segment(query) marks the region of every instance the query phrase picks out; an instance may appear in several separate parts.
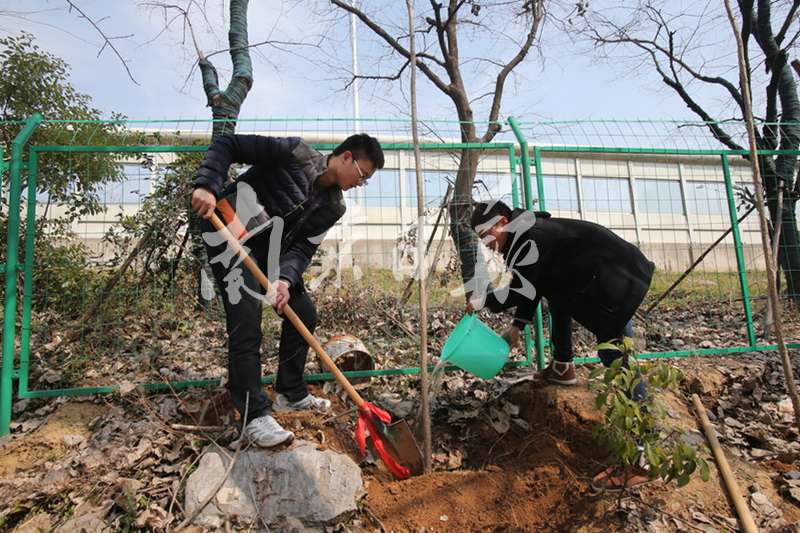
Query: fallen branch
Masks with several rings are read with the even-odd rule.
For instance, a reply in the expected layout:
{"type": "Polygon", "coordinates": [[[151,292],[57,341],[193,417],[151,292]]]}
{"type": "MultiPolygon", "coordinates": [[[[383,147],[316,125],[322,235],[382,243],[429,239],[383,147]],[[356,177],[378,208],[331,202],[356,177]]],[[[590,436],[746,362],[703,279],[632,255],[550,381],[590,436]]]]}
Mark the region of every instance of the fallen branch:
{"type": "Polygon", "coordinates": [[[745,533],[757,533],[758,529],[751,515],[748,507],[741,494],[739,487],[727,461],[717,438],[716,433],[708,418],[704,407],[697,394],[692,394],[692,401],[714,456],[720,473],[723,479],[726,489],[739,517],[740,523],[745,533]]]}
{"type": "Polygon", "coordinates": [[[326,425],[333,421],[342,417],[356,413],[358,409],[354,407],[343,412],[332,416],[322,421],[320,425],[326,425]]]}
{"type": "Polygon", "coordinates": [[[230,428],[226,426],[208,426],[194,425],[174,424],[170,424],[170,427],[176,430],[182,431],[197,432],[224,432],[230,428]]]}

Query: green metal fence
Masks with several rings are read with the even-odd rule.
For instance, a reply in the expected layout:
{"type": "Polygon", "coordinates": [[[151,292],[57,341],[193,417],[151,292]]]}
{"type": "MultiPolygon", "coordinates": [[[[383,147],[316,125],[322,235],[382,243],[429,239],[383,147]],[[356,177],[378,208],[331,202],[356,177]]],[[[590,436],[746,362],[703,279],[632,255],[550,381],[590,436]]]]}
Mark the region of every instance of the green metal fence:
{"type": "MultiPolygon", "coordinates": [[[[581,207],[575,210],[581,218],[592,219],[583,208],[587,200],[597,203],[598,212],[612,204],[629,202],[634,215],[638,200],[616,193],[599,194],[602,178],[584,177],[585,183],[594,185],[595,198],[580,192],[580,171],[575,201],[569,193],[563,198],[548,192],[548,184],[568,183],[564,175],[548,174],[550,168],[571,157],[577,166],[583,157],[591,159],[591,164],[610,175],[612,169],[624,167],[625,158],[716,158],[722,173],[727,222],[731,225],[736,278],[742,304],[741,321],[747,332],[737,345],[643,353],[642,358],[681,357],[733,354],[776,349],[774,345],[759,343],[753,316],[751,287],[736,203],[736,191],[731,169],[731,158],[740,159],[744,152],[703,147],[693,148],[670,146],[663,135],[642,136],[655,146],[620,146],[540,143],[529,146],[528,139],[541,137],[535,131],[554,128],[561,134],[576,125],[585,133],[586,124],[521,124],[511,117],[508,129],[492,143],[458,143],[460,123],[449,121],[426,121],[427,136],[421,148],[427,153],[427,169],[435,201],[441,199],[445,174],[451,174],[453,159],[467,155],[481,158],[480,177],[493,196],[502,195],[516,206],[523,205],[527,209],[550,209],[569,215],[574,204],[581,207]]],[[[44,121],[37,115],[26,122],[13,141],[8,176],[8,199],[9,209],[6,246],[2,372],[0,379],[0,436],[9,433],[14,381],[18,383],[16,398],[35,398],[110,393],[119,389],[120,376],[115,384],[31,390],[29,377],[32,365],[32,314],[37,247],[37,223],[49,215],[37,211],[37,180],[48,158],[59,157],[58,163],[68,169],[83,169],[81,158],[105,154],[122,159],[143,154],[176,154],[203,153],[207,147],[202,140],[207,131],[187,131],[206,121],[162,121],[181,128],[153,130],[147,127],[162,122],[107,122],[115,131],[102,133],[115,142],[106,146],[97,142],[102,134],[86,130],[80,121],[44,121]],[[41,123],[55,131],[46,145],[27,142],[41,123]],[[20,212],[25,211],[25,235],[20,235],[20,212]],[[23,264],[19,263],[19,242],[24,243],[23,264]]],[[[379,137],[387,153],[397,153],[397,187],[358,199],[366,211],[399,211],[399,220],[364,222],[365,231],[381,231],[386,227],[404,227],[403,216],[408,191],[404,191],[403,152],[411,149],[404,120],[364,119],[356,126],[349,120],[276,119],[258,122],[240,121],[239,131],[275,134],[297,133],[314,138],[317,148],[328,151],[338,144],[323,137],[336,137],[359,128],[379,137]],[[399,207],[383,203],[388,198],[399,203],[399,207]]],[[[535,351],[537,368],[543,368],[548,348],[542,311],[538,309],[533,332],[526,331],[525,356],[510,364],[532,366],[535,351]]],[[[216,384],[218,379],[185,379],[138,384],[146,391],[216,384]]],[[[415,366],[346,372],[350,377],[415,375],[420,369],[415,366]]],[[[361,259],[387,260],[386,246],[363,250],[361,259]]],[[[646,188],[676,180],[644,179],[646,188]]],[[[750,258],[751,272],[759,270],[757,255],[750,258]]],[[[664,172],[660,162],[648,163],[655,173],[664,172]]],[[[623,212],[620,232],[630,231],[623,224],[630,216],[623,212]]],[[[308,379],[331,379],[329,374],[314,374],[308,379]]],[[[730,291],[719,290],[716,298],[728,298],[730,291]]],[[[111,328],[124,324],[124,315],[118,323],[107,323],[111,328]]],[[[188,296],[175,287],[172,296],[188,296]]],[[[685,220],[690,219],[683,194],[685,220]]],[[[580,357],[577,362],[593,361],[593,357],[580,357]]],[[[606,131],[600,134],[606,139],[615,138],[606,131]]],[[[634,192],[633,177],[630,173],[630,192],[634,192]]],[[[635,229],[638,240],[641,226],[637,221],[635,229]]],[[[717,272],[719,280],[728,277],[717,272]]]]}

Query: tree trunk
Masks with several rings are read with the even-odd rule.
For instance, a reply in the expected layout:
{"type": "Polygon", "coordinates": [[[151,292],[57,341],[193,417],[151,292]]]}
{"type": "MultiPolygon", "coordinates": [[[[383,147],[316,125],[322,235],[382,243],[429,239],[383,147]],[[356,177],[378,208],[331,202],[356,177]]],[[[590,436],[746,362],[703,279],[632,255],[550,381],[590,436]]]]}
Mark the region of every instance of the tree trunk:
{"type": "Polygon", "coordinates": [[[785,278],[787,295],[796,303],[800,303],[800,243],[795,210],[797,199],[784,196],[781,216],[777,212],[777,198],[771,198],[767,201],[771,220],[781,220],[781,227],[779,241],[779,248],[778,261],[785,278]]]}
{"type": "MultiPolygon", "coordinates": [[[[253,71],[248,45],[247,18],[248,0],[230,0],[230,20],[229,39],[230,53],[233,65],[232,79],[224,91],[220,91],[217,71],[210,61],[201,56],[199,60],[204,90],[208,100],[208,106],[212,108],[213,123],[211,141],[212,142],[222,135],[234,133],[241,107],[253,83],[253,71]]],[[[200,229],[200,219],[193,210],[189,208],[189,230],[191,241],[191,256],[200,267],[197,272],[196,283],[196,296],[198,305],[205,310],[211,303],[204,294],[202,272],[205,271],[208,279],[214,279],[206,257],[200,229]]]]}
{"type": "MultiPolygon", "coordinates": [[[[453,199],[450,205],[450,235],[457,250],[461,265],[461,277],[467,297],[472,293],[483,294],[489,282],[488,278],[482,274],[483,269],[477,267],[482,263],[478,248],[478,237],[469,225],[472,214],[472,189],[478,169],[478,155],[474,149],[463,148],[461,152],[455,186],[453,190],[453,199]]],[[[458,92],[453,98],[461,125],[461,142],[467,143],[480,141],[477,137],[475,125],[472,121],[472,111],[466,101],[466,97],[460,98],[458,92]]]]}
{"type": "MultiPolygon", "coordinates": [[[[795,213],[796,198],[794,184],[797,155],[775,155],[767,164],[762,166],[767,205],[774,229],[780,225],[778,263],[786,279],[787,294],[796,302],[800,302],[800,249],[797,244],[800,240],[795,213]],[[784,188],[782,212],[778,214],[778,191],[780,187],[784,188]]],[[[800,146],[800,128],[797,123],[800,118],[800,99],[798,98],[796,81],[790,66],[786,61],[779,61],[775,66],[780,69],[773,82],[777,85],[777,93],[782,113],[778,127],[781,150],[797,150],[800,146]]],[[[775,232],[770,235],[774,239],[775,232]]]]}

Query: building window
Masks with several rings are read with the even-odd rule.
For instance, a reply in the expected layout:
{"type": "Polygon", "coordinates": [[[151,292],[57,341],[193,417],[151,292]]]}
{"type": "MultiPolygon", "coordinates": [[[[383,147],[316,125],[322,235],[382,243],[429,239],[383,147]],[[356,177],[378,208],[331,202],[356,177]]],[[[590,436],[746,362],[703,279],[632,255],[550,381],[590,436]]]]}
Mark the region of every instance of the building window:
{"type": "Polygon", "coordinates": [[[551,176],[545,175],[543,178],[545,205],[547,209],[578,212],[579,208],[576,177],[572,176],[551,176]]]}
{"type": "Polygon", "coordinates": [[[628,183],[628,179],[618,178],[592,177],[583,177],[582,184],[584,199],[584,205],[587,211],[625,213],[632,213],[632,205],[628,183]]]}
{"type": "Polygon", "coordinates": [[[706,215],[720,215],[728,213],[727,197],[725,184],[720,182],[700,181],[686,181],[687,205],[689,212],[693,214],[706,215]]]}
{"type": "Polygon", "coordinates": [[[635,183],[637,198],[637,207],[640,212],[647,213],[675,214],[684,215],[679,181],[655,179],[637,179],[635,183]]]}

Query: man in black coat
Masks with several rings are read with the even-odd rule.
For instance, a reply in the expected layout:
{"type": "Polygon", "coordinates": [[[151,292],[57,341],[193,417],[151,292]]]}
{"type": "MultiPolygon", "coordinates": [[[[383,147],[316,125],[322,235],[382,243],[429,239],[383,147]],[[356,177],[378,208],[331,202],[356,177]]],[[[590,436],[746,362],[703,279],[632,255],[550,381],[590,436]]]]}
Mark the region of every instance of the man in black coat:
{"type": "MultiPolygon", "coordinates": [[[[542,374],[548,382],[570,385],[576,382],[571,343],[571,322],[573,318],[597,336],[598,356],[607,367],[631,348],[630,321],[646,294],[654,271],[654,265],[634,246],[600,225],[583,221],[550,217],[549,213],[511,209],[501,201],[475,204],[471,225],[490,249],[502,253],[513,276],[510,284],[481,295],[477,284],[473,284],[467,311],[485,306],[493,312],[515,307],[514,322],[503,335],[512,347],[519,341],[521,329],[531,321],[541,298],[546,298],[553,318],[551,337],[554,347],[554,357],[542,374]]],[[[650,481],[648,472],[638,465],[626,467],[611,467],[593,477],[591,487],[597,491],[618,491],[650,481]]],[[[646,394],[646,386],[641,380],[631,394],[633,400],[642,400],[646,394]]]]}
{"type": "Polygon", "coordinates": [[[204,219],[201,228],[215,278],[222,291],[228,337],[229,388],[235,405],[243,418],[247,409],[244,435],[258,446],[271,447],[292,440],[293,434],[281,427],[271,415],[272,410],[283,411],[313,409],[324,412],[330,408],[330,401],[309,394],[303,373],[309,346],[287,318],[283,320],[278,354],[279,362],[275,383],[276,399],[274,405],[263,391],[260,355],[263,289],[253,275],[233,255],[222,238],[218,236],[208,220],[217,207],[230,227],[231,211],[225,207],[233,205],[240,224],[250,230],[246,243],[252,257],[274,284],[274,292],[267,299],[280,315],[288,303],[311,332],[315,330],[317,319],[315,307],[305,290],[302,276],[327,231],[341,218],[346,209],[342,191],[362,185],[384,164],[383,152],[377,140],[365,134],[350,136],[326,158],[299,138],[282,138],[251,135],[228,135],[218,138],[210,147],[198,170],[191,202],[194,210],[204,219]],[[225,188],[229,170],[233,162],[252,166],[225,188]]]}
{"type": "MultiPolygon", "coordinates": [[[[571,343],[571,319],[575,320],[597,336],[600,359],[607,365],[622,355],[625,337],[630,337],[630,321],[646,294],[654,271],[654,265],[633,245],[622,239],[606,228],[590,222],[550,217],[550,213],[512,210],[504,202],[495,202],[475,204],[471,225],[488,247],[503,254],[513,277],[509,286],[497,289],[485,295],[485,303],[472,296],[471,306],[479,309],[483,304],[493,312],[515,307],[514,322],[503,335],[513,345],[518,342],[521,329],[531,321],[541,298],[546,298],[553,318],[554,326],[551,338],[554,344],[554,357],[542,375],[550,382],[569,385],[576,382],[571,343]]],[[[634,396],[645,393],[642,388],[634,396]]]]}

